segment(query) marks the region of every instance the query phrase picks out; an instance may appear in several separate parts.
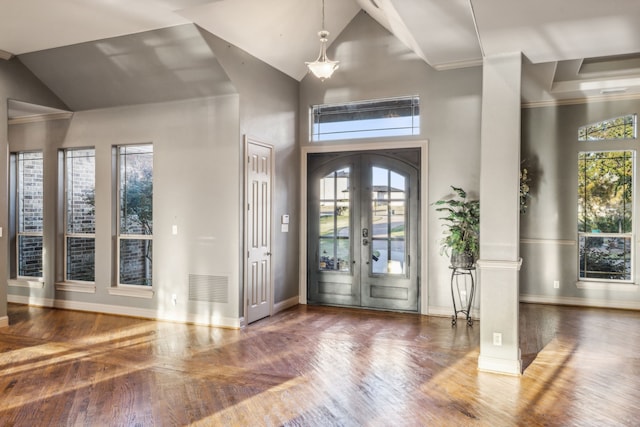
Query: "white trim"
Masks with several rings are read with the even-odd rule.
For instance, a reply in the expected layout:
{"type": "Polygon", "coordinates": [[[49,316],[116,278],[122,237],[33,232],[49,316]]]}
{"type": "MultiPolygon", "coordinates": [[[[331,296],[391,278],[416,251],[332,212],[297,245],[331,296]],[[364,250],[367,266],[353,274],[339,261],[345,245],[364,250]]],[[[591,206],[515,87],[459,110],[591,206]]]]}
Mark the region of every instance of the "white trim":
{"type": "Polygon", "coordinates": [[[520,270],[522,263],[522,257],[518,261],[502,260],[479,260],[475,263],[479,269],[511,269],[520,270]]]}
{"type": "Polygon", "coordinates": [[[300,219],[299,282],[299,304],[307,304],[307,157],[309,153],[324,153],[362,151],[417,148],[421,148],[420,183],[420,238],[418,246],[421,256],[419,286],[420,304],[420,314],[428,315],[428,208],[428,140],[419,140],[417,141],[388,141],[364,142],[344,144],[322,144],[301,146],[300,175],[301,196],[300,207],[300,219]]]}
{"type": "MultiPolygon", "coordinates": [[[[436,317],[446,317],[451,318],[453,315],[453,307],[433,306],[428,306],[428,315],[436,317]]],[[[471,318],[475,320],[480,320],[480,313],[479,309],[472,308],[471,313],[471,318]]],[[[460,315],[458,315],[458,319],[461,319],[460,315]]]]}
{"type": "Polygon", "coordinates": [[[0,49],[0,59],[5,60],[10,60],[14,55],[11,53],[4,50],[0,49]]]}
{"type": "Polygon", "coordinates": [[[86,283],[70,282],[56,282],[55,287],[56,291],[76,292],[85,293],[91,293],[96,294],[96,288],[95,284],[86,283]]]}
{"type": "Polygon", "coordinates": [[[478,370],[485,372],[498,373],[503,374],[519,376],[522,374],[522,361],[520,358],[516,360],[502,359],[480,355],[478,359],[478,370]]]}
{"type": "Polygon", "coordinates": [[[594,91],[598,91],[610,89],[629,88],[640,86],[640,77],[635,76],[629,77],[622,77],[605,79],[597,78],[577,80],[561,81],[557,81],[552,84],[550,92],[551,95],[557,94],[594,91]]]}
{"type": "Polygon", "coordinates": [[[584,280],[586,281],[577,281],[575,286],[579,289],[596,290],[616,291],[629,292],[638,292],[638,286],[633,283],[620,283],[608,282],[590,281],[584,280]]]}
{"type": "Polygon", "coordinates": [[[8,316],[2,316],[4,317],[0,317],[0,328],[7,327],[9,326],[9,320],[8,316]]]}
{"type": "Polygon", "coordinates": [[[73,112],[61,112],[57,113],[42,114],[20,117],[13,118],[8,120],[8,125],[15,125],[31,123],[42,122],[56,120],[64,120],[62,119],[70,120],[73,116],[73,112]]]}
{"type": "Polygon", "coordinates": [[[273,305],[273,314],[275,314],[295,306],[299,304],[299,298],[298,296],[294,296],[294,297],[278,302],[273,305]]]}
{"type": "Polygon", "coordinates": [[[40,289],[44,288],[45,284],[43,279],[32,279],[34,280],[20,278],[18,279],[10,279],[8,282],[8,286],[15,287],[31,288],[36,289],[40,289]]]}
{"type": "Polygon", "coordinates": [[[482,66],[483,62],[483,57],[478,59],[469,60],[461,61],[457,61],[440,64],[432,65],[433,68],[438,71],[444,71],[465,68],[477,67],[482,66]]]}
{"type": "Polygon", "coordinates": [[[142,298],[146,298],[149,299],[153,298],[155,292],[148,287],[138,286],[125,286],[121,285],[116,287],[109,287],[108,290],[109,295],[122,296],[142,298]]]}
{"type": "Polygon", "coordinates": [[[539,101],[526,102],[521,104],[521,108],[533,108],[550,107],[568,105],[576,105],[600,102],[605,102],[640,99],[640,93],[634,93],[630,94],[606,95],[566,99],[554,99],[539,101]]]}
{"type": "Polygon", "coordinates": [[[44,307],[55,308],[106,314],[140,318],[161,321],[167,321],[207,326],[229,328],[236,329],[240,329],[240,319],[225,317],[212,314],[206,315],[187,313],[182,313],[170,315],[159,310],[91,303],[63,300],[54,300],[47,298],[37,298],[30,296],[8,295],[8,302],[13,303],[44,307]]]}
{"type": "Polygon", "coordinates": [[[556,245],[577,246],[577,240],[557,239],[543,239],[527,238],[523,238],[519,240],[521,244],[543,244],[556,245]]]}
{"type": "Polygon", "coordinates": [[[562,305],[588,307],[601,308],[625,309],[630,310],[640,310],[640,301],[627,301],[603,299],[584,298],[576,297],[549,296],[524,294],[520,294],[520,302],[527,303],[543,304],[562,305]]]}

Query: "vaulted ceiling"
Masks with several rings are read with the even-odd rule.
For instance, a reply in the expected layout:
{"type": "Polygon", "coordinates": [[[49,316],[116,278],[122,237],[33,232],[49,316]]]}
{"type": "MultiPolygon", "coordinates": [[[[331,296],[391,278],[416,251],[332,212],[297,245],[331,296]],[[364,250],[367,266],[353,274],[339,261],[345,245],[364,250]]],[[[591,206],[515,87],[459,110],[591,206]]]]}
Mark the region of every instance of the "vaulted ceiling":
{"type": "MultiPolygon", "coordinates": [[[[533,101],[603,95],[609,92],[640,93],[640,65],[637,58],[640,54],[640,1],[635,0],[409,0],[326,0],[326,24],[331,43],[362,9],[408,46],[429,65],[438,70],[479,65],[483,56],[520,51],[527,57],[526,76],[536,84],[523,93],[533,101]]],[[[94,0],[90,1],[64,0],[22,0],[0,2],[0,56],[35,54],[55,48],[193,23],[210,33],[238,47],[299,81],[306,75],[305,62],[316,58],[319,46],[317,33],[321,25],[321,0],[94,0]]]]}

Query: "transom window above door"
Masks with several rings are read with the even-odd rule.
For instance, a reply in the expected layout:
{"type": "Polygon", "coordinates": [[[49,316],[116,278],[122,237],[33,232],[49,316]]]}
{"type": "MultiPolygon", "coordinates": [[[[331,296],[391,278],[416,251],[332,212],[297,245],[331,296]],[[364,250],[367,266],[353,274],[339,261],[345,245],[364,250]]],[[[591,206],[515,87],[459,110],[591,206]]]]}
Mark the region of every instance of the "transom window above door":
{"type": "Polygon", "coordinates": [[[419,96],[412,96],[352,102],[337,104],[328,104],[316,105],[311,108],[311,130],[310,141],[315,142],[371,138],[420,135],[420,103],[419,96]]]}

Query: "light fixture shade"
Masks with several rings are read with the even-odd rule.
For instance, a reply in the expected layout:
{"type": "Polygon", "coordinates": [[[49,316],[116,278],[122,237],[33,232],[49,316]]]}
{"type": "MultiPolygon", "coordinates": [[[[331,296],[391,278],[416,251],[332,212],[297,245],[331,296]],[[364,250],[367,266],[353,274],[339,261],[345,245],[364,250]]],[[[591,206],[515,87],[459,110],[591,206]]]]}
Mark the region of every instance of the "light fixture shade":
{"type": "Polygon", "coordinates": [[[323,82],[326,78],[330,78],[335,70],[339,67],[339,61],[332,61],[327,58],[326,49],[326,44],[328,40],[329,32],[325,30],[321,30],[318,34],[320,38],[321,47],[320,48],[320,53],[315,62],[305,62],[309,70],[318,78],[323,82]]]}
{"type": "Polygon", "coordinates": [[[331,77],[333,73],[339,66],[339,61],[334,61],[328,60],[325,56],[321,61],[319,57],[319,59],[313,62],[307,62],[306,64],[308,68],[315,76],[323,81],[325,79],[331,77]]]}

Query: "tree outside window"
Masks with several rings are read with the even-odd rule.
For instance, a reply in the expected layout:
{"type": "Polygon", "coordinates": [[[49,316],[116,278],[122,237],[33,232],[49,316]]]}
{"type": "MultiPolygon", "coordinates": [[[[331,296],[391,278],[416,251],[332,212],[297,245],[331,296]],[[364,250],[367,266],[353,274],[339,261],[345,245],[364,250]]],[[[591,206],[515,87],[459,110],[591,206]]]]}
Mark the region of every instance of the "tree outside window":
{"type": "Polygon", "coordinates": [[[118,187],[118,238],[119,284],[128,285],[152,286],[152,245],[153,223],[153,148],[151,144],[118,147],[118,168],[119,172],[118,187]]]}
{"type": "Polygon", "coordinates": [[[634,153],[630,151],[605,151],[601,152],[583,152],[579,153],[578,216],[579,246],[579,275],[581,279],[597,279],[630,281],[632,277],[632,256],[633,174],[634,153]]]}

